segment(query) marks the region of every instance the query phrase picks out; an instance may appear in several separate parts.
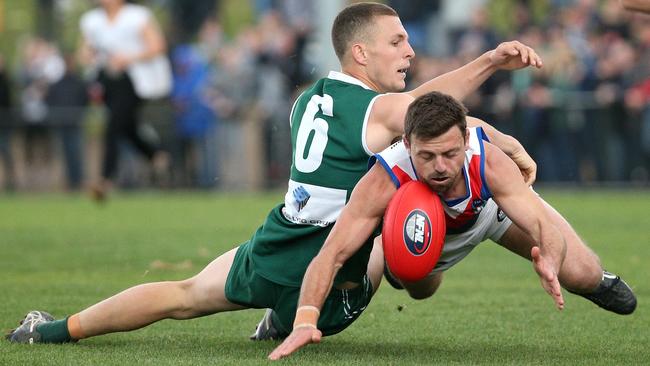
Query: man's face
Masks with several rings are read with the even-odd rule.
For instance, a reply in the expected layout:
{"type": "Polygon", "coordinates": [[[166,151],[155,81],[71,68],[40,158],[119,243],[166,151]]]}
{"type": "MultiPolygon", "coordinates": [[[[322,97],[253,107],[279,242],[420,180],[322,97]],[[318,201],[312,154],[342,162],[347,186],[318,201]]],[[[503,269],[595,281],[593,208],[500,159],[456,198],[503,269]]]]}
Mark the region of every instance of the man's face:
{"type": "Polygon", "coordinates": [[[411,136],[410,143],[405,141],[416,171],[420,180],[425,183],[434,191],[440,194],[444,194],[460,182],[462,183],[462,170],[465,159],[465,152],[467,148],[467,136],[463,135],[458,127],[454,126],[440,136],[426,141],[419,139],[415,136],[411,136]]]}
{"type": "Polygon", "coordinates": [[[367,70],[368,76],[378,89],[379,92],[398,92],[403,90],[406,86],[405,82],[406,72],[410,65],[410,61],[414,56],[414,52],[408,41],[408,36],[399,18],[394,16],[379,16],[374,18],[374,23],[371,30],[370,38],[366,45],[367,56],[367,70]]]}

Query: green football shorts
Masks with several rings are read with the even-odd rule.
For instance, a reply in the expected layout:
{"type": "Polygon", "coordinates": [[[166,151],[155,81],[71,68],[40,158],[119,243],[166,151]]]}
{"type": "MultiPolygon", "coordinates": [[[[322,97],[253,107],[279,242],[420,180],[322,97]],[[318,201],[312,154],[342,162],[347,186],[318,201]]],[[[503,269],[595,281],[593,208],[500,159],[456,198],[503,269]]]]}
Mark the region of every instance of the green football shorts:
{"type": "MultiPolygon", "coordinates": [[[[250,242],[246,242],[238,249],[228,276],[225,288],[226,297],[230,302],[251,308],[272,308],[276,315],[273,319],[273,323],[283,336],[287,336],[291,332],[301,288],[282,285],[266,279],[257,273],[250,259],[250,242]]],[[[353,289],[348,290],[332,289],[322,308],[318,323],[318,329],[325,335],[335,334],[343,330],[353,322],[363,311],[369,303],[373,292],[371,283],[366,274],[361,285],[353,289]]]]}

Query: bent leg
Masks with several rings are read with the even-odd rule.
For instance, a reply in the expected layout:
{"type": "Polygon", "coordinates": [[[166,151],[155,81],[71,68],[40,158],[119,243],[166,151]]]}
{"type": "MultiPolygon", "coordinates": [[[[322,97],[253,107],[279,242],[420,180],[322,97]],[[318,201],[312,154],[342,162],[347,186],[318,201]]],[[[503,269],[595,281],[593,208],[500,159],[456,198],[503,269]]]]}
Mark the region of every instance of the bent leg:
{"type": "MultiPolygon", "coordinates": [[[[561,233],[566,242],[567,250],[565,258],[558,275],[559,280],[562,286],[567,289],[574,292],[589,292],[595,289],[599,285],[603,271],[599,259],[595,254],[582,240],[566,220],[553,208],[548,204],[542,200],[553,223],[561,233]]],[[[513,252],[531,261],[530,253],[532,248],[535,244],[533,239],[521,229],[513,223],[504,234],[497,242],[501,245],[513,252]]]]}
{"type": "Polygon", "coordinates": [[[391,285],[395,288],[399,289],[404,288],[414,300],[425,299],[432,296],[437,290],[442,282],[443,272],[432,272],[423,279],[415,282],[410,282],[398,279],[391,274],[389,270],[385,273],[384,268],[385,265],[382,246],[381,235],[375,238],[368,267],[368,274],[376,291],[381,280],[382,275],[386,276],[389,282],[393,281],[397,283],[391,285]],[[377,285],[375,285],[375,278],[377,278],[377,285]],[[402,287],[395,287],[400,284],[402,287]]]}
{"type": "Polygon", "coordinates": [[[441,283],[443,278],[443,272],[432,272],[423,279],[415,282],[401,281],[402,284],[409,294],[412,299],[420,300],[428,298],[435,294],[441,283]]]}
{"type": "Polygon", "coordinates": [[[198,275],[186,280],[151,283],[135,286],[94,305],[78,313],[78,317],[81,334],[83,338],[114,332],[128,331],[138,329],[163,319],[188,319],[224,311],[244,309],[242,306],[230,303],[225,296],[225,283],[238,247],[222,255],[210,263],[198,275]]]}
{"type": "MultiPolygon", "coordinates": [[[[602,308],[620,314],[629,314],[635,311],[637,301],[632,289],[618,276],[604,271],[596,254],[584,243],[566,220],[554,209],[550,205],[543,201],[551,219],[562,234],[567,244],[567,253],[558,275],[561,285],[569,291],[579,295],[593,302],[602,308]]],[[[533,239],[519,228],[514,223],[498,241],[499,244],[521,256],[530,260],[530,252],[534,243],[533,239]]]]}
{"type": "Polygon", "coordinates": [[[371,252],[368,264],[367,273],[373,287],[373,294],[377,291],[380,285],[381,281],[384,271],[384,257],[381,236],[381,234],[374,239],[373,248],[371,252]]]}

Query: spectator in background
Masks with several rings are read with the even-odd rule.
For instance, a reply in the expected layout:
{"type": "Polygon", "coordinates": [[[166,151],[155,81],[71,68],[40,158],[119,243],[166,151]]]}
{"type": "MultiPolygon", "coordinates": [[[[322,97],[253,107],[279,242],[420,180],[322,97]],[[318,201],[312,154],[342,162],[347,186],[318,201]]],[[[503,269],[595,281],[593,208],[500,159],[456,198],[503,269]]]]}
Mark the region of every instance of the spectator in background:
{"type": "MultiPolygon", "coordinates": [[[[221,186],[228,189],[241,189],[251,176],[249,170],[252,163],[243,168],[240,162],[252,153],[246,149],[246,140],[256,138],[252,136],[245,136],[245,124],[252,120],[256,120],[256,110],[252,107],[256,95],[255,80],[257,72],[254,65],[255,61],[251,42],[256,43],[254,34],[245,33],[237,39],[235,43],[228,44],[221,48],[214,65],[215,69],[211,81],[212,93],[211,98],[212,104],[220,120],[220,138],[219,151],[222,174],[219,178],[221,186]]],[[[255,155],[251,159],[259,159],[259,155],[255,155]]]]}
{"type": "Polygon", "coordinates": [[[13,116],[11,108],[11,85],[5,67],[4,58],[0,54],[0,158],[3,166],[4,186],[5,190],[13,190],[14,186],[14,174],[13,159],[11,151],[11,131],[13,127],[13,116]]]}
{"type": "Polygon", "coordinates": [[[409,36],[409,40],[416,54],[431,54],[430,49],[439,45],[430,45],[429,30],[431,24],[438,21],[434,19],[439,11],[440,7],[440,0],[390,0],[387,4],[397,11],[409,36]]]}
{"type": "Polygon", "coordinates": [[[138,128],[138,113],[143,99],[154,99],[167,96],[171,88],[171,73],[168,61],[165,57],[166,42],[151,12],[143,6],[132,4],[126,4],[124,0],[99,0],[101,6],[85,13],[79,21],[83,37],[80,55],[83,62],[97,70],[97,76],[104,89],[104,98],[108,111],[108,121],[105,134],[104,157],[100,181],[91,188],[92,197],[99,201],[103,200],[112,186],[117,172],[119,157],[119,139],[125,137],[151,162],[157,175],[164,174],[169,164],[169,156],[157,146],[140,135],[138,128]]]}
{"type": "Polygon", "coordinates": [[[218,175],[217,130],[217,117],[210,104],[208,87],[211,73],[210,66],[203,54],[193,45],[180,45],[174,48],[172,55],[174,74],[174,86],[172,92],[172,102],[174,107],[177,136],[175,158],[183,168],[183,183],[206,189],[213,188],[216,184],[218,175]]]}
{"type": "MultiPolygon", "coordinates": [[[[305,51],[309,38],[313,31],[314,20],[316,16],[315,1],[293,0],[275,0],[266,6],[262,6],[262,9],[258,8],[258,17],[260,21],[258,28],[262,36],[277,40],[281,42],[272,42],[270,49],[262,50],[263,54],[269,51],[277,56],[278,65],[288,78],[287,83],[289,88],[298,88],[302,85],[310,83],[311,66],[305,61],[305,51]],[[274,33],[265,33],[270,30],[274,33]]],[[[293,99],[290,95],[288,99],[293,99]]]]}
{"type": "Polygon", "coordinates": [[[650,65],[650,17],[644,17],[633,24],[632,33],[635,37],[634,41],[641,51],[635,65],[630,71],[630,78],[632,82],[630,89],[626,92],[625,99],[626,106],[638,120],[639,127],[641,158],[641,165],[635,169],[635,178],[642,181],[646,181],[650,180],[650,70],[647,65],[650,65]]]}
{"type": "MultiPolygon", "coordinates": [[[[294,90],[300,90],[305,79],[301,70],[303,66],[303,58],[294,56],[302,53],[305,40],[297,28],[287,21],[287,16],[283,16],[281,12],[273,10],[266,13],[261,19],[256,31],[261,39],[256,65],[259,71],[256,81],[256,98],[258,115],[262,126],[263,148],[265,175],[265,188],[274,188],[284,185],[289,173],[291,161],[291,154],[290,131],[286,128],[292,101],[298,95],[292,95],[294,90]]],[[[299,24],[298,20],[293,21],[299,24]]]]}
{"type": "Polygon", "coordinates": [[[88,103],[88,87],[78,74],[73,54],[68,54],[64,56],[66,68],[62,78],[50,86],[45,98],[49,112],[49,121],[60,137],[63,149],[67,187],[71,190],[78,190],[81,186],[83,177],[82,144],[82,130],[81,123],[85,114],[85,110],[88,103]]]}
{"type": "Polygon", "coordinates": [[[59,80],[65,72],[65,64],[57,48],[43,38],[37,37],[28,37],[22,46],[21,60],[19,72],[20,89],[20,117],[21,123],[24,127],[26,165],[28,166],[26,180],[29,187],[34,188],[42,188],[48,185],[51,178],[50,169],[53,156],[53,150],[51,129],[47,122],[48,111],[45,99],[49,86],[59,80]]]}

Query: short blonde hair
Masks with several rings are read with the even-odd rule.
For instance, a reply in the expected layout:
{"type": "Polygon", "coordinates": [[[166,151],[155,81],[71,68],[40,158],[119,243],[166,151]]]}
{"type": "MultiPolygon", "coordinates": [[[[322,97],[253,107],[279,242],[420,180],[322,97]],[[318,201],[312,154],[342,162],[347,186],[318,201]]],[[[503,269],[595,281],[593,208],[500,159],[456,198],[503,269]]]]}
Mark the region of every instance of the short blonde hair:
{"type": "Polygon", "coordinates": [[[366,36],[369,31],[368,29],[376,16],[398,16],[395,10],[388,6],[383,4],[370,2],[361,2],[349,6],[342,10],[335,19],[332,28],[331,35],[332,43],[339,61],[342,62],[350,43],[366,36]]]}

